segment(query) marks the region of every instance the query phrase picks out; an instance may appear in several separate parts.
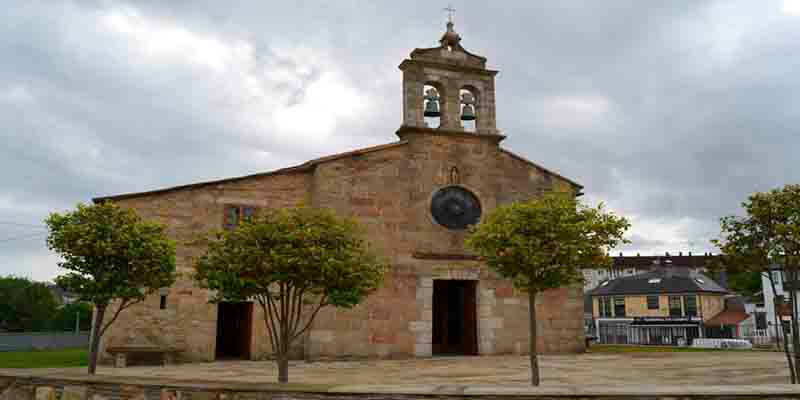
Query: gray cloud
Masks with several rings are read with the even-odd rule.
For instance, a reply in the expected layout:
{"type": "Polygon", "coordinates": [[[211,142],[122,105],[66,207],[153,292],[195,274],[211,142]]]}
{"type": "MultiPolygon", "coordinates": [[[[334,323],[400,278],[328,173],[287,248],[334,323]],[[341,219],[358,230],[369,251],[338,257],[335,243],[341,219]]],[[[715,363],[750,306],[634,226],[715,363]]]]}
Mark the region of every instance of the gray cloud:
{"type": "MultiPolygon", "coordinates": [[[[4,144],[0,149],[0,222],[39,224],[49,211],[66,209],[93,196],[134,191],[273,169],[322,155],[394,140],[402,106],[398,65],[414,47],[432,47],[442,32],[444,16],[428,2],[223,2],[209,1],[150,1],[12,2],[0,18],[0,139],[4,144]]],[[[800,121],[800,79],[794,74],[800,61],[800,16],[781,13],[782,2],[716,1],[654,2],[519,2],[497,5],[474,1],[457,2],[456,26],[467,49],[488,57],[490,66],[501,70],[497,81],[498,125],[508,136],[505,146],[585,184],[587,201],[601,201],[633,220],[631,252],[708,251],[720,216],[735,213],[746,194],[800,180],[797,125],[800,121]]],[[[55,259],[36,238],[0,242],[0,273],[19,273],[46,280],[56,274],[55,259]]],[[[0,224],[0,240],[38,232],[33,228],[0,224]]]]}

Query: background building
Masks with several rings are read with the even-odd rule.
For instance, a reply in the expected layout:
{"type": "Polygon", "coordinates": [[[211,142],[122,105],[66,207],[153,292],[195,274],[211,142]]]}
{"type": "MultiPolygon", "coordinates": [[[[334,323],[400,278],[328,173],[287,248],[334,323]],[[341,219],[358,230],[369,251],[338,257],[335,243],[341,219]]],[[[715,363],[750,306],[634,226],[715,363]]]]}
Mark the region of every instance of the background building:
{"type": "Polygon", "coordinates": [[[594,323],[599,342],[609,344],[639,344],[672,345],[689,344],[693,338],[704,337],[704,323],[721,313],[725,307],[725,295],[729,292],[713,281],[710,277],[687,268],[666,267],[656,269],[652,272],[624,277],[604,282],[591,292],[594,323]]]}
{"type": "MultiPolygon", "coordinates": [[[[584,291],[587,292],[599,286],[602,282],[628,276],[632,276],[649,272],[659,268],[669,267],[684,268],[696,273],[707,273],[706,264],[715,257],[709,253],[701,255],[693,255],[689,251],[686,256],[680,251],[676,256],[671,254],[648,256],[625,256],[621,253],[617,256],[612,256],[613,264],[611,268],[605,269],[583,269],[584,285],[584,291]]],[[[726,278],[724,272],[714,276],[716,282],[726,288],[726,278]]]]}

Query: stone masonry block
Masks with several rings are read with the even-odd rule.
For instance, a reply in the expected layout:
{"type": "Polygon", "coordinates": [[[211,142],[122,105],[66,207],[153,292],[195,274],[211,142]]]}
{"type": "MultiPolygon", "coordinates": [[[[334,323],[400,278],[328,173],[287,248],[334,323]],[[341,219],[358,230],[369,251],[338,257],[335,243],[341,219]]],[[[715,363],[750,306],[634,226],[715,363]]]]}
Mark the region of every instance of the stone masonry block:
{"type": "Polygon", "coordinates": [[[490,341],[483,341],[479,342],[479,354],[484,355],[489,355],[494,354],[494,342],[489,340],[490,341]]]}
{"type": "Polygon", "coordinates": [[[432,309],[428,309],[420,311],[420,317],[422,321],[432,321],[433,315],[432,309]]]}
{"type": "Polygon", "coordinates": [[[513,286],[509,283],[504,283],[495,288],[495,296],[499,298],[507,298],[513,296],[514,291],[513,290],[513,286]]]}
{"type": "Polygon", "coordinates": [[[503,329],[503,318],[479,318],[479,329],[483,330],[484,329],[503,329]]]}
{"type": "Polygon", "coordinates": [[[409,330],[413,332],[432,332],[432,322],[426,321],[410,321],[409,324],[409,330]]]}
{"type": "Polygon", "coordinates": [[[418,332],[416,338],[416,343],[432,343],[432,333],[433,332],[430,331],[426,332],[418,332]]]}
{"type": "Polygon", "coordinates": [[[87,396],[87,388],[82,386],[65,386],[62,393],[61,400],[86,400],[87,396]]]}
{"type": "Polygon", "coordinates": [[[381,343],[374,346],[375,350],[375,355],[376,355],[381,358],[384,358],[389,356],[391,352],[391,344],[390,344],[381,343]]]}
{"type": "Polygon", "coordinates": [[[427,357],[432,355],[432,344],[428,343],[417,343],[414,347],[414,355],[418,357],[427,357]]]}
{"type": "Polygon", "coordinates": [[[430,287],[421,287],[417,289],[416,294],[416,299],[419,300],[431,299],[433,295],[433,290],[432,286],[430,287]]]}
{"type": "Polygon", "coordinates": [[[56,400],[56,393],[53,387],[46,386],[42,386],[35,389],[35,400],[56,400]]]}
{"type": "Polygon", "coordinates": [[[334,335],[333,331],[327,330],[312,330],[310,334],[310,340],[314,342],[329,343],[334,341],[334,335]]]}
{"type": "Polygon", "coordinates": [[[481,318],[487,318],[493,316],[493,307],[490,305],[486,305],[482,304],[478,306],[478,317],[481,318]]]}
{"type": "Polygon", "coordinates": [[[479,333],[479,339],[482,340],[494,340],[495,338],[495,330],[493,329],[482,329],[479,333]]]}
{"type": "Polygon", "coordinates": [[[33,400],[35,397],[35,392],[33,387],[26,385],[16,385],[12,382],[9,386],[2,389],[4,390],[0,390],[0,400],[33,400]]]}

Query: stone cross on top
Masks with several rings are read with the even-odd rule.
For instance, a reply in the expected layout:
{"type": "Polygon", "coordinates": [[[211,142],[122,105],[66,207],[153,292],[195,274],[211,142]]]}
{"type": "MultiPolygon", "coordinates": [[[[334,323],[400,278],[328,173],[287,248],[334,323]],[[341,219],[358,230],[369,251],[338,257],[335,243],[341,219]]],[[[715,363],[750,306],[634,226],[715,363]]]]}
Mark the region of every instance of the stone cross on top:
{"type": "Polygon", "coordinates": [[[455,13],[456,9],[453,8],[451,4],[449,4],[447,8],[442,9],[448,13],[448,22],[451,23],[453,22],[453,14],[455,13]]]}

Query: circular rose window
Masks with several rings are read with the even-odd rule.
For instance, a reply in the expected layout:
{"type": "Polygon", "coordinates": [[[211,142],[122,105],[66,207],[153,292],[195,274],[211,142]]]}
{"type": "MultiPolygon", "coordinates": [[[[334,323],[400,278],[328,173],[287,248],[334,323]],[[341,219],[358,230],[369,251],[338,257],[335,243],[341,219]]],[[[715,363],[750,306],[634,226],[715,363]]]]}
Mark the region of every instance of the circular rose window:
{"type": "Polygon", "coordinates": [[[434,195],[431,202],[431,214],[436,222],[450,229],[465,229],[467,226],[476,224],[480,221],[481,209],[480,203],[475,195],[462,187],[454,186],[439,189],[434,195]]]}

